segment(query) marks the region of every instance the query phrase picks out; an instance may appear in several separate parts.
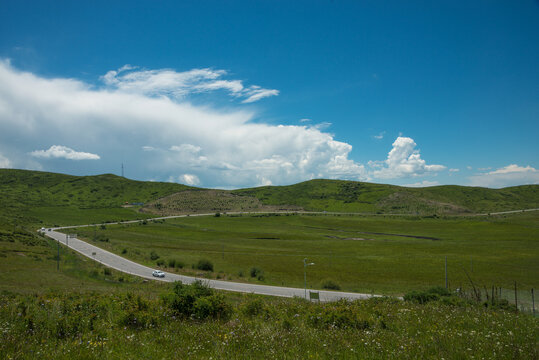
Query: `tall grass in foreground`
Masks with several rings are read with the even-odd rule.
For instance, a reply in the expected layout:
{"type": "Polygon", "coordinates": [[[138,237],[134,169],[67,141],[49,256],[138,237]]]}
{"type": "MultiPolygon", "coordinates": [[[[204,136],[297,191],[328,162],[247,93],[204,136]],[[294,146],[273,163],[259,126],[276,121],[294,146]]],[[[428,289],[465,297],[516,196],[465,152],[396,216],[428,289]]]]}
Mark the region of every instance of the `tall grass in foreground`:
{"type": "Polygon", "coordinates": [[[209,315],[205,321],[199,316],[192,316],[171,306],[171,296],[180,302],[199,292],[204,295],[193,300],[215,295],[212,291],[192,291],[182,286],[171,291],[161,299],[149,298],[128,293],[114,294],[92,294],[54,293],[30,296],[4,294],[0,296],[0,358],[30,358],[61,359],[84,358],[217,358],[238,359],[335,358],[404,359],[430,358],[461,359],[466,358],[535,359],[539,357],[537,342],[539,335],[539,321],[531,317],[502,310],[494,310],[462,301],[451,304],[435,300],[422,304],[386,298],[380,298],[364,301],[321,304],[308,303],[300,299],[271,299],[249,295],[225,295],[226,300],[231,306],[229,315],[218,319],[209,315]]]}

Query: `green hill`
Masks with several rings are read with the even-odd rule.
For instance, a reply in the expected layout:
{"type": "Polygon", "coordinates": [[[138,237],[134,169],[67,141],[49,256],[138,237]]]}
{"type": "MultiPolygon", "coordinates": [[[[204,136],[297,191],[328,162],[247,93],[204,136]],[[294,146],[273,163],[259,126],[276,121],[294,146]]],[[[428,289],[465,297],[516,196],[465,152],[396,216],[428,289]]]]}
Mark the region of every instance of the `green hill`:
{"type": "Polygon", "coordinates": [[[190,188],[184,185],[172,183],[148,182],[130,180],[125,178],[110,174],[91,176],[76,176],[44,172],[8,169],[0,169],[0,218],[11,219],[18,217],[24,223],[36,223],[36,218],[43,219],[42,213],[46,213],[45,219],[49,218],[51,212],[66,216],[72,215],[79,210],[102,209],[115,209],[127,211],[117,211],[118,216],[123,215],[129,215],[134,212],[121,207],[127,203],[144,203],[190,188]]]}
{"type": "Polygon", "coordinates": [[[448,185],[424,188],[411,188],[389,185],[337,180],[311,180],[288,186],[270,186],[237,190],[232,192],[237,195],[256,197],[260,202],[266,205],[281,206],[288,205],[299,206],[308,211],[319,211],[415,214],[458,214],[512,210],[535,208],[539,208],[539,185],[527,185],[498,189],[494,189],[448,185]]]}

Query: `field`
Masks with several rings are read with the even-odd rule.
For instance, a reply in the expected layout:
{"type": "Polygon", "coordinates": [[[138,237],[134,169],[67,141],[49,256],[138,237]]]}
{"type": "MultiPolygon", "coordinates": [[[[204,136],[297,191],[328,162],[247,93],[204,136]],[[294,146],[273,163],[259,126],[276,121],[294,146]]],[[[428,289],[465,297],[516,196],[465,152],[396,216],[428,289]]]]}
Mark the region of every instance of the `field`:
{"type": "Polygon", "coordinates": [[[308,287],[320,289],[327,280],[337,283],[342,290],[382,294],[399,295],[411,290],[444,284],[444,263],[447,256],[449,287],[471,287],[470,279],[478,286],[512,288],[515,280],[520,288],[537,288],[539,276],[539,243],[539,217],[535,212],[509,216],[470,218],[454,217],[442,218],[311,215],[261,215],[190,217],[135,224],[76,229],[78,235],[102,247],[147,265],[156,267],[158,263],[166,268],[171,260],[183,263],[184,269],[167,269],[188,274],[201,273],[192,269],[201,258],[209,259],[215,266],[213,271],[205,276],[286,286],[303,287],[303,258],[316,264],[307,269],[308,287]],[[262,279],[250,278],[251,268],[257,268],[264,272],[262,279]]]}
{"type": "Polygon", "coordinates": [[[0,359],[214,358],[242,359],[331,358],[407,359],[428,358],[460,359],[464,358],[539,359],[539,322],[527,312],[515,312],[513,305],[496,296],[484,299],[492,286],[510,288],[517,282],[519,299],[533,287],[537,290],[539,274],[539,215],[535,212],[498,216],[462,217],[455,214],[538,207],[537,185],[495,190],[475,188],[445,187],[414,190],[385,185],[321,180],[289,186],[227,191],[193,189],[177,184],[138,182],[111,175],[80,177],[29,171],[0,169],[0,359]],[[195,306],[188,312],[178,313],[178,301],[170,301],[174,285],[140,279],[104,267],[65,248],[57,248],[57,244],[36,234],[35,229],[46,226],[96,223],[140,219],[140,223],[129,225],[107,225],[71,230],[95,244],[144,264],[201,277],[303,287],[303,258],[316,264],[306,269],[309,288],[331,287],[346,290],[392,295],[407,295],[405,301],[389,298],[326,304],[309,303],[301,299],[283,299],[243,294],[216,292],[208,297],[194,296],[195,306]],[[140,208],[170,212],[251,210],[296,209],[382,213],[402,213],[408,216],[293,215],[260,215],[191,217],[162,221],[148,220],[149,214],[138,212],[140,208]],[[444,283],[444,260],[447,255],[450,293],[421,291],[444,283]],[[470,278],[484,297],[480,302],[471,299],[470,278]],[[214,271],[198,270],[196,264],[203,258],[214,264],[214,271]],[[466,294],[454,292],[457,287],[467,288],[466,294]]]}

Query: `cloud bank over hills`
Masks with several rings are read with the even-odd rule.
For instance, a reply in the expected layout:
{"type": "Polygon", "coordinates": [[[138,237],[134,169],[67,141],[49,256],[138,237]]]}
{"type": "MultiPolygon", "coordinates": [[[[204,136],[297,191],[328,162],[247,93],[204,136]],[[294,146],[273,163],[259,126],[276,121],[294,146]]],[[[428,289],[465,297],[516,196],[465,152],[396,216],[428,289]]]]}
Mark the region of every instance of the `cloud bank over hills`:
{"type": "MultiPolygon", "coordinates": [[[[56,170],[51,164],[68,161],[90,164],[103,172],[110,172],[124,162],[129,164],[127,168],[140,179],[170,180],[199,186],[232,188],[274,184],[288,184],[314,178],[342,179],[372,181],[378,179],[414,178],[447,170],[445,165],[426,164],[412,138],[400,136],[395,140],[386,160],[369,162],[366,166],[351,159],[352,145],[335,139],[334,135],[324,131],[328,126],[319,126],[306,121],[299,125],[275,125],[254,120],[256,113],[242,105],[278,95],[280,91],[253,85],[245,86],[241,80],[228,80],[226,70],[196,69],[180,73],[170,69],[146,70],[127,65],[117,70],[110,71],[101,77],[101,85],[95,86],[76,79],[64,78],[47,78],[15,69],[6,59],[0,65],[0,167],[56,170]],[[191,94],[205,94],[216,91],[224,92],[238,104],[225,110],[209,106],[195,105],[190,100],[191,94]]],[[[474,181],[483,181],[481,176],[507,177],[507,174],[492,173],[477,176],[474,181]]],[[[536,177],[537,169],[526,169],[515,171],[536,177]]]]}

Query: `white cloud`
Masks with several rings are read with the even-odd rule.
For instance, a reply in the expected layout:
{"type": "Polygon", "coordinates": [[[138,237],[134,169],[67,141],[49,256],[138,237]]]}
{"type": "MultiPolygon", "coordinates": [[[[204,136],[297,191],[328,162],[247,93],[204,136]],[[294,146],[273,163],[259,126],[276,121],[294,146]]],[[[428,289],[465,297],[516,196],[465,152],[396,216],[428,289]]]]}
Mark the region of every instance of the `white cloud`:
{"type": "Polygon", "coordinates": [[[457,168],[451,168],[450,167],[449,172],[458,172],[461,170],[457,168]]]}
{"type": "Polygon", "coordinates": [[[0,155],[0,168],[9,168],[11,167],[11,163],[9,159],[5,157],[1,154],[0,155]]]}
{"type": "Polygon", "coordinates": [[[183,72],[177,72],[171,69],[147,70],[140,70],[136,67],[126,65],[118,70],[111,70],[101,78],[106,85],[122,92],[140,94],[151,96],[164,96],[173,99],[182,99],[192,93],[202,93],[219,90],[226,90],[232,97],[244,98],[242,103],[249,103],[257,101],[266,97],[279,95],[279,91],[274,89],[266,89],[259,86],[253,85],[246,88],[241,80],[225,80],[219,79],[227,74],[225,70],[201,69],[194,69],[183,72]]]}
{"type": "Polygon", "coordinates": [[[84,152],[78,152],[70,148],[64,146],[58,145],[53,145],[47,150],[36,150],[31,152],[30,154],[35,157],[48,159],[53,158],[62,158],[70,160],[96,160],[100,159],[100,155],[84,152]]]}
{"type": "Polygon", "coordinates": [[[178,179],[180,183],[191,186],[196,186],[200,185],[200,180],[196,175],[190,174],[184,174],[180,176],[179,175],[178,179]]]}
{"type": "MultiPolygon", "coordinates": [[[[127,69],[106,75],[109,83],[117,84],[104,89],[96,88],[75,79],[48,79],[14,69],[6,62],[0,61],[0,140],[3,155],[10,159],[28,157],[28,153],[35,149],[45,149],[52,144],[76,143],[77,149],[85,149],[90,157],[99,152],[103,158],[93,172],[106,172],[124,162],[130,163],[130,174],[138,178],[167,179],[178,174],[195,174],[202,184],[212,187],[241,187],[264,183],[287,184],[314,178],[344,178],[354,180],[367,180],[368,175],[363,166],[350,159],[351,145],[336,140],[333,135],[310,126],[271,125],[259,120],[253,121],[257,114],[244,110],[222,110],[192,104],[180,97],[156,96],[155,89],[177,90],[177,86],[166,86],[167,79],[174,79],[180,74],[187,78],[206,79],[201,83],[208,83],[222,76],[222,72],[204,69],[196,74],[173,73],[166,76],[159,72],[148,74],[134,74],[132,79],[123,77],[127,69]],[[147,144],[159,144],[160,150],[147,144]]],[[[57,149],[55,153],[62,153],[66,156],[77,156],[75,150],[57,149]]],[[[53,150],[37,152],[45,156],[53,150]]]]}
{"type": "Polygon", "coordinates": [[[497,188],[528,184],[539,184],[539,170],[529,166],[524,167],[512,164],[505,167],[486,173],[480,174],[476,174],[470,177],[470,185],[477,186],[497,188]]]}
{"type": "Polygon", "coordinates": [[[473,170],[473,167],[469,166],[466,166],[466,169],[469,170],[473,170]]]}
{"type": "Polygon", "coordinates": [[[178,146],[176,145],[171,146],[170,149],[172,151],[182,152],[193,153],[197,153],[201,151],[201,147],[190,144],[182,144],[178,146]]]}
{"type": "Polygon", "coordinates": [[[311,119],[307,118],[303,118],[299,120],[301,121],[299,122],[303,123],[312,121],[311,119]]]}
{"type": "Polygon", "coordinates": [[[491,167],[486,167],[482,168],[478,168],[477,170],[480,171],[485,171],[490,170],[493,168],[491,167]]]}
{"type": "Polygon", "coordinates": [[[403,186],[408,187],[423,187],[436,186],[440,185],[440,183],[436,181],[429,181],[425,180],[423,181],[410,184],[403,185],[403,186]]]}
{"type": "Polygon", "coordinates": [[[445,166],[439,165],[427,165],[425,160],[421,159],[419,150],[414,149],[417,145],[412,138],[399,136],[393,143],[393,147],[385,161],[370,161],[369,164],[372,168],[377,169],[372,172],[373,177],[384,179],[418,176],[427,173],[433,173],[445,169],[445,166]]]}
{"type": "Polygon", "coordinates": [[[381,132],[377,135],[373,135],[373,138],[377,140],[379,140],[383,139],[384,135],[385,135],[386,131],[383,131],[381,132]]]}

